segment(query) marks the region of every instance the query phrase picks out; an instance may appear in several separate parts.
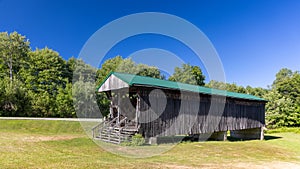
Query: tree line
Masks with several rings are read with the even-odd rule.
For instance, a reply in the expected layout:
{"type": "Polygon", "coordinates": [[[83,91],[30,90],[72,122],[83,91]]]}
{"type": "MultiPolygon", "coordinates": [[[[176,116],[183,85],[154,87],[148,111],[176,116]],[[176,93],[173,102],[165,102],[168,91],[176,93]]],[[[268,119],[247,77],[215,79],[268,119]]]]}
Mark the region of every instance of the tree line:
{"type": "Polygon", "coordinates": [[[83,100],[91,100],[93,96],[87,94],[86,90],[90,90],[90,93],[94,93],[96,97],[96,103],[103,115],[108,114],[108,110],[109,102],[103,93],[95,93],[96,86],[100,85],[107,75],[112,71],[129,73],[191,84],[226,90],[241,93],[251,94],[268,100],[266,107],[266,120],[267,126],[271,128],[287,126],[300,126],[300,75],[298,71],[294,72],[286,68],[280,70],[276,75],[274,82],[268,89],[260,88],[254,88],[250,86],[243,87],[233,83],[232,84],[214,81],[205,84],[205,77],[199,67],[188,64],[184,64],[180,67],[176,67],[173,74],[166,79],[166,76],[156,67],[143,64],[138,64],[130,59],[123,59],[120,55],[107,60],[102,64],[100,68],[95,68],[87,64],[82,60],[72,57],[67,60],[65,60],[55,51],[46,47],[42,49],[31,50],[29,40],[24,36],[16,32],[1,32],[0,38],[0,116],[50,117],[76,117],[76,112],[80,112],[85,113],[86,109],[95,109],[95,107],[86,107],[83,100]]]}

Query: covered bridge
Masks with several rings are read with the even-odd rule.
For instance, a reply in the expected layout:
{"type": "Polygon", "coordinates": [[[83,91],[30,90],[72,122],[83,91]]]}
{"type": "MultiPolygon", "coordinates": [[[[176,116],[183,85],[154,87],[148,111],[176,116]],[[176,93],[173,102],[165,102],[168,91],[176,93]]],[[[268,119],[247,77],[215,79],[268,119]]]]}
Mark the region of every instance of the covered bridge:
{"type": "Polygon", "coordinates": [[[193,85],[130,74],[111,72],[99,87],[97,92],[105,92],[108,98],[111,102],[109,116],[101,123],[93,128],[93,138],[114,143],[119,143],[126,139],[130,139],[130,136],[136,133],[140,133],[151,143],[156,142],[158,137],[163,136],[186,135],[198,136],[207,135],[218,140],[225,140],[227,135],[227,131],[230,131],[231,136],[244,139],[263,139],[263,127],[265,124],[265,100],[252,95],[230,92],[193,85]]]}

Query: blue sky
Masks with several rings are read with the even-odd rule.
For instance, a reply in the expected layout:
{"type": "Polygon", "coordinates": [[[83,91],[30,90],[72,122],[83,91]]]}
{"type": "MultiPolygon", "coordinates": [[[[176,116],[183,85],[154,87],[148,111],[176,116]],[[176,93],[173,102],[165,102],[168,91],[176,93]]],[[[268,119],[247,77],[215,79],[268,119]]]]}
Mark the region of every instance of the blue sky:
{"type": "MultiPolygon", "coordinates": [[[[24,1],[0,0],[0,31],[16,31],[27,36],[30,40],[32,48],[42,48],[46,46],[59,52],[62,57],[66,59],[72,56],[77,57],[82,47],[92,34],[106,24],[120,17],[139,12],[162,12],[178,16],[194,24],[205,33],[215,47],[223,64],[227,82],[234,82],[242,86],[250,85],[254,87],[266,87],[272,83],[278,70],[285,67],[295,70],[300,70],[300,0],[243,0],[215,1],[189,1],[167,0],[163,1],[155,0],[132,0],[88,1],[30,0],[24,1]]],[[[107,54],[106,58],[119,54],[125,57],[134,52],[146,48],[159,48],[168,50],[180,55],[185,62],[195,65],[199,65],[203,69],[201,62],[193,60],[192,53],[187,48],[170,39],[153,35],[148,35],[143,37],[138,36],[127,39],[119,43],[107,54]]]]}

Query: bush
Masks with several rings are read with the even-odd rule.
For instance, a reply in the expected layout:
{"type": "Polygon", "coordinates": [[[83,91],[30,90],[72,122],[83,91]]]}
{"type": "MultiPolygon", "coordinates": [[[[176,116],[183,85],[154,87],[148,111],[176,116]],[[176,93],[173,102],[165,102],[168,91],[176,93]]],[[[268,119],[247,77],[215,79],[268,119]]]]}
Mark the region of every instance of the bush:
{"type": "Polygon", "coordinates": [[[145,144],[145,140],[141,134],[136,134],[133,136],[132,137],[131,145],[134,146],[140,146],[144,144],[145,144]]]}
{"type": "Polygon", "coordinates": [[[280,128],[279,128],[268,130],[265,131],[266,134],[279,133],[289,132],[292,133],[299,133],[300,135],[300,127],[282,127],[280,128]]]}
{"type": "Polygon", "coordinates": [[[121,141],[121,146],[131,146],[132,145],[130,141],[126,140],[122,142],[121,141]]]}

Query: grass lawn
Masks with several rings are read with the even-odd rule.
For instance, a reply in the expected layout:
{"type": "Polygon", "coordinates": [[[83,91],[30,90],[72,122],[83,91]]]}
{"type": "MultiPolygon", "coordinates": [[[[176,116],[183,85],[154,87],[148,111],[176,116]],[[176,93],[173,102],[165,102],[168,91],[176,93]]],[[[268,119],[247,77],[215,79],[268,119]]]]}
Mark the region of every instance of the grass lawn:
{"type": "MultiPolygon", "coordinates": [[[[253,168],[300,168],[300,128],[270,131],[266,135],[266,140],[262,141],[257,140],[247,141],[231,141],[219,142],[215,141],[201,142],[192,142],[180,143],[170,150],[160,155],[147,158],[127,158],[113,154],[104,150],[87,137],[84,131],[82,130],[79,122],[53,121],[15,120],[0,120],[0,168],[84,168],[253,168]]],[[[158,145],[153,148],[162,148],[169,145],[158,145]]]]}

